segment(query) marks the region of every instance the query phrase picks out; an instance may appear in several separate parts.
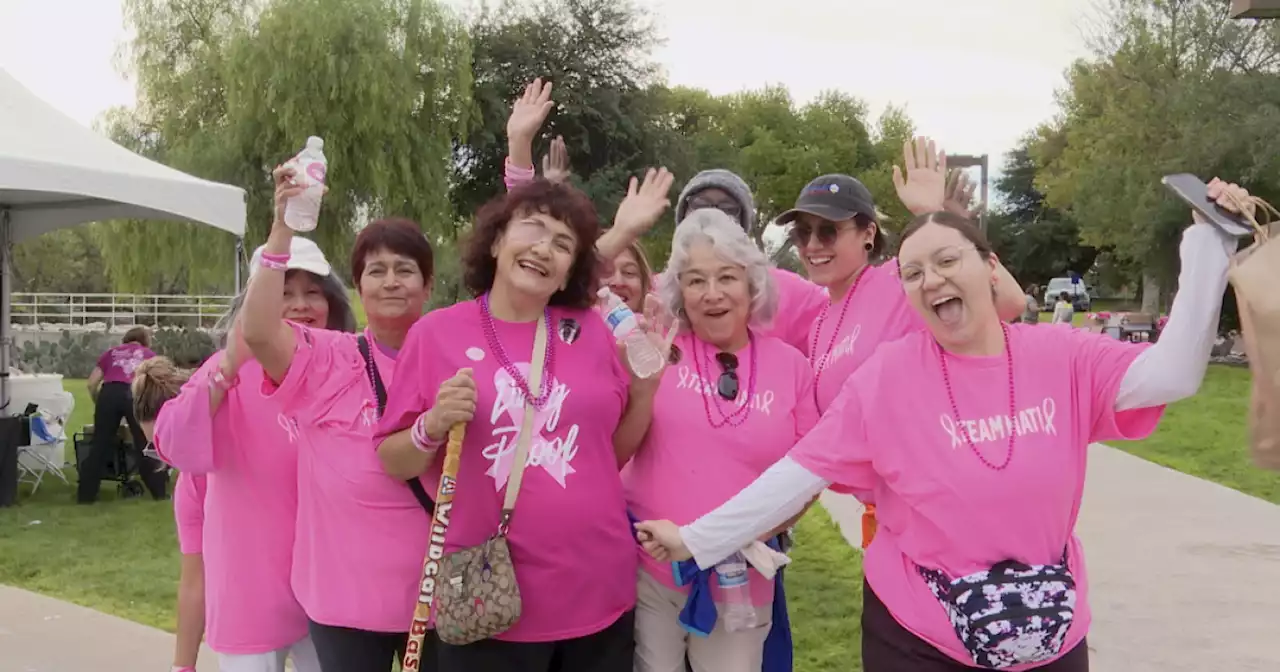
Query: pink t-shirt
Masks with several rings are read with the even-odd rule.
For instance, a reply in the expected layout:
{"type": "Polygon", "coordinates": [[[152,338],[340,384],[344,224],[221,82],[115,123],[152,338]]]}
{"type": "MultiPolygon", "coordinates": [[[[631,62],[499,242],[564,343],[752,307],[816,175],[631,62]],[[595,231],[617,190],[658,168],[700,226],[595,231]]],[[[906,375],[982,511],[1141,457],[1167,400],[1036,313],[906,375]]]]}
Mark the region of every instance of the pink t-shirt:
{"type": "Polygon", "coordinates": [[[206,491],[206,476],[192,474],[180,473],[174,489],[173,504],[180,552],[185,555],[194,555],[202,553],[203,539],[204,503],[206,491]]]}
{"type": "MultiPolygon", "coordinates": [[[[522,595],[522,616],[515,626],[496,639],[519,642],[563,640],[600,632],[634,607],[636,599],[636,543],[627,515],[612,439],[626,405],[629,376],[618,358],[613,338],[597,312],[552,307],[548,347],[554,349],[550,374],[554,386],[547,407],[537,415],[530,452],[508,536],[522,595]]],[[[408,427],[433,403],[438,385],[462,368],[472,367],[478,393],[477,413],[467,427],[445,548],[446,553],[482,543],[496,532],[524,407],[522,393],[498,360],[484,328],[480,301],[468,301],[428,313],[411,328],[399,358],[400,371],[389,391],[388,408],[377,433],[383,437],[408,427]]],[[[537,323],[509,323],[493,319],[494,334],[516,368],[526,376],[537,323]]],[[[423,477],[429,492],[436,492],[444,451],[423,477]]]]}
{"type": "Polygon", "coordinates": [[[220,653],[245,655],[268,652],[289,646],[307,635],[307,619],[290,585],[298,495],[298,447],[296,430],[273,401],[263,399],[259,391],[265,376],[257,362],[247,362],[238,373],[239,383],[230,390],[212,420],[209,411],[209,377],[221,362],[221,352],[210,358],[184,386],[179,396],[163,405],[155,427],[156,448],[164,460],[186,474],[208,474],[205,500],[203,557],[206,571],[206,639],[211,649],[220,653]]]}
{"type": "MultiPolygon", "coordinates": [[[[320,624],[381,632],[402,632],[408,629],[416,600],[431,522],[407,484],[386,474],[377,456],[373,435],[378,423],[376,399],[355,334],[294,326],[298,345],[288,373],[277,390],[267,392],[299,426],[298,493],[297,529],[292,578],[293,589],[309,617],[320,624]]],[[[393,385],[396,362],[375,345],[367,332],[381,378],[388,389],[393,385]]]]}
{"type": "MultiPolygon", "coordinates": [[[[684,525],[711,511],[734,496],[790,450],[818,419],[812,392],[812,374],[804,356],[776,337],[759,336],[738,354],[739,394],[735,402],[724,401],[715,390],[722,369],[715,359],[716,350],[687,333],[677,337],[682,359],[664,373],[654,404],[653,421],[641,447],[622,472],[630,511],[640,520],[666,519],[684,525]]],[[[660,583],[677,590],[670,563],[659,563],[637,548],[642,565],[660,583]]],[[[773,583],[752,569],[749,576],[752,597],[757,606],[769,603],[773,597],[773,583]]],[[[712,581],[713,596],[719,601],[719,587],[712,581]]]]}
{"type": "Polygon", "coordinates": [[[1114,407],[1122,377],[1144,347],[1073,329],[1010,324],[1009,346],[1014,366],[1015,409],[1010,410],[1007,357],[945,357],[960,421],[953,413],[935,340],[925,331],[882,346],[849,380],[817,425],[789,454],[796,462],[825,479],[875,493],[879,528],[863,560],[866,580],[901,625],[955,659],[969,665],[972,661],[914,564],[937,569],[954,578],[981,571],[1009,558],[1032,564],[1058,563],[1066,546],[1078,593],[1075,620],[1062,650],[1066,654],[1086,636],[1090,621],[1087,576],[1081,545],[1073,533],[1082,498],[1089,442],[1146,437],[1155,429],[1164,407],[1115,412],[1114,407]],[[1006,468],[998,471],[981,463],[969,442],[993,465],[1004,463],[1010,432],[1016,436],[1013,455],[1006,468]]]}
{"type": "Polygon", "coordinates": [[[910,333],[926,329],[925,321],[911,306],[899,280],[897,260],[893,259],[881,265],[867,267],[854,288],[841,302],[827,304],[811,322],[802,352],[808,353],[816,378],[817,403],[820,410],[825,410],[840,391],[844,383],[871,355],[880,344],[897,340],[910,333]]]}
{"type": "Polygon", "coordinates": [[[135,342],[118,345],[108,350],[101,355],[96,365],[103,373],[103,383],[119,382],[130,383],[133,378],[133,374],[137,367],[145,360],[157,356],[148,348],[135,342]]]}
{"type": "Polygon", "coordinates": [[[801,353],[808,354],[810,347],[811,328],[817,318],[830,303],[826,289],[792,272],[775,267],[770,270],[778,290],[778,309],[771,326],[760,330],[762,334],[777,337],[797,350],[801,353]]]}

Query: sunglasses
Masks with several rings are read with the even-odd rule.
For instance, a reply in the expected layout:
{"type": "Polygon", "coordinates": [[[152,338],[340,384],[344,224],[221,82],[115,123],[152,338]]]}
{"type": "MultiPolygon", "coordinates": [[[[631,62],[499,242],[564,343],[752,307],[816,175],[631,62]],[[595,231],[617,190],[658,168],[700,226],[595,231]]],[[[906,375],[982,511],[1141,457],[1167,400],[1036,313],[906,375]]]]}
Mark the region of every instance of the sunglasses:
{"type": "Polygon", "coordinates": [[[739,393],[740,385],[737,370],[739,365],[738,358],[732,353],[721,352],[716,354],[716,360],[723,370],[717,382],[717,393],[725,400],[732,401],[736,399],[739,393]]]}
{"type": "Polygon", "coordinates": [[[695,199],[691,199],[688,206],[689,211],[693,211],[705,209],[717,209],[729,216],[736,219],[741,215],[742,209],[740,205],[731,201],[712,202],[695,199]]]}
{"type": "Polygon", "coordinates": [[[847,228],[835,222],[824,221],[816,226],[798,222],[793,224],[788,234],[791,243],[797,248],[803,248],[808,244],[812,237],[816,236],[820,245],[827,246],[834,244],[839,234],[847,228]]]}

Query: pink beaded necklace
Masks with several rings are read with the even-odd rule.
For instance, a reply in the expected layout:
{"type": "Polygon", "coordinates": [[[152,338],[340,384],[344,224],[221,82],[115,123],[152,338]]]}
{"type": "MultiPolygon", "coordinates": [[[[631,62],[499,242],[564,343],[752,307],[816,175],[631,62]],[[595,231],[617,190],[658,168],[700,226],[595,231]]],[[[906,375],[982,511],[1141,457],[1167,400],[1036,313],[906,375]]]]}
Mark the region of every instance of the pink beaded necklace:
{"type": "MultiPolygon", "coordinates": [[[[1005,350],[1008,375],[1009,417],[1013,418],[1016,414],[1015,387],[1012,350],[1009,339],[1008,326],[1001,322],[1005,350]]],[[[977,448],[967,430],[962,432],[971,450],[986,467],[998,471],[1004,470],[1010,463],[1014,452],[1016,431],[1009,431],[1008,449],[1004,460],[1000,465],[996,465],[987,460],[977,448]]],[[[954,421],[957,427],[961,426],[961,418],[948,371],[946,354],[935,340],[935,345],[940,361],[944,382],[950,403],[954,421]]]]}
{"type": "MultiPolygon", "coordinates": [[[[705,355],[705,347],[695,335],[692,339],[692,353],[696,372],[700,387],[699,392],[703,402],[705,416],[710,426],[715,430],[727,426],[737,427],[741,425],[750,414],[750,407],[755,394],[757,373],[757,351],[754,341],[754,335],[749,332],[750,364],[750,379],[747,383],[746,401],[735,410],[727,414],[723,411],[718,393],[707,395],[705,389],[707,384],[702,371],[701,363],[705,355]],[[721,420],[718,422],[713,419],[711,409],[713,404],[721,420]],[[712,402],[707,401],[708,396],[712,397],[712,402]]],[[[728,403],[736,403],[735,399],[728,403]]]]}
{"type": "MultiPolygon", "coordinates": [[[[503,368],[513,380],[529,402],[535,409],[542,410],[550,398],[553,387],[552,382],[554,376],[555,352],[554,339],[548,337],[544,355],[543,372],[539,394],[533,395],[527,379],[511,361],[497,335],[489,305],[488,293],[477,299],[481,309],[482,325],[490,350],[503,368]]],[[[545,324],[549,330],[551,322],[550,306],[544,308],[545,324]]],[[[540,327],[535,324],[535,329],[540,327]]]]}
{"type": "Polygon", "coordinates": [[[830,354],[839,335],[854,293],[865,275],[869,265],[869,261],[858,271],[857,276],[841,302],[841,308],[835,328],[828,341],[825,351],[819,354],[817,348],[820,334],[831,307],[830,303],[824,307],[816,322],[810,348],[810,362],[815,374],[813,389],[815,404],[818,399],[818,384],[826,367],[819,368],[819,362],[830,354]]]}

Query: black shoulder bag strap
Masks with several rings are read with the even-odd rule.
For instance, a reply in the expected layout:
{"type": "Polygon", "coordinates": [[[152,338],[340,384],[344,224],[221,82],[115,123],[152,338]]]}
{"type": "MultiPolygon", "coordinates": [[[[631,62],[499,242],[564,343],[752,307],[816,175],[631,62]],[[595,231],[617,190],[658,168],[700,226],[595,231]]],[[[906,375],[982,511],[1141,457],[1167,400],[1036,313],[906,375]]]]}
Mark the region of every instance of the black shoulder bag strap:
{"type": "MultiPolygon", "coordinates": [[[[377,410],[379,418],[383,415],[387,401],[387,393],[380,375],[367,338],[362,333],[358,338],[358,345],[366,364],[366,369],[375,393],[377,401],[377,410]]],[[[434,513],[434,504],[421,482],[420,478],[415,477],[406,481],[418,501],[429,517],[434,513]]]]}

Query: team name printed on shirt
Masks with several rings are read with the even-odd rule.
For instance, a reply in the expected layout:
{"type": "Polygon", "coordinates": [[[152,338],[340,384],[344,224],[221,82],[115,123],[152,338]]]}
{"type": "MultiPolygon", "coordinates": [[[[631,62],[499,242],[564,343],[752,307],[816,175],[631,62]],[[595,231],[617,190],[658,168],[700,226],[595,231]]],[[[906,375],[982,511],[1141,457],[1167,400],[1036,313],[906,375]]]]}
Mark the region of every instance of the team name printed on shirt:
{"type": "Polygon", "coordinates": [[[814,364],[814,373],[820,373],[832,366],[839,360],[853,353],[861,330],[861,324],[855,324],[849,334],[834,344],[829,351],[817,359],[814,364]]]}
{"type": "MultiPolygon", "coordinates": [[[[716,380],[705,380],[688,366],[680,366],[676,372],[678,376],[677,389],[688,389],[706,397],[719,396],[716,380]]],[[[771,415],[771,405],[775,398],[774,392],[770,390],[759,391],[752,395],[750,400],[747,399],[747,390],[745,384],[732,402],[728,402],[740,407],[750,402],[752,410],[760,411],[767,415],[771,415]]]]}
{"type": "Polygon", "coordinates": [[[1011,435],[1019,437],[1036,434],[1056,436],[1057,432],[1054,423],[1056,405],[1053,399],[1046,397],[1040,405],[1025,408],[1012,415],[998,415],[982,418],[957,421],[951,414],[940,414],[940,424],[950,438],[952,450],[970,443],[975,445],[986,442],[1007,440],[1011,435]]]}
{"type": "MultiPolygon", "coordinates": [[[[550,397],[542,410],[535,409],[526,467],[542,467],[562,487],[567,487],[567,476],[577,472],[571,464],[578,451],[577,437],[580,431],[578,424],[572,424],[563,437],[547,437],[546,433],[558,431],[564,403],[571,391],[568,386],[554,379],[550,397]]],[[[491,436],[497,440],[483,448],[482,455],[492,463],[486,474],[494,478],[495,491],[501,489],[506,483],[513,465],[516,443],[525,413],[526,403],[525,394],[507,372],[500,368],[495,373],[493,382],[496,395],[489,419],[493,427],[491,436]]],[[[516,364],[523,375],[528,376],[529,364],[516,364]]]]}

